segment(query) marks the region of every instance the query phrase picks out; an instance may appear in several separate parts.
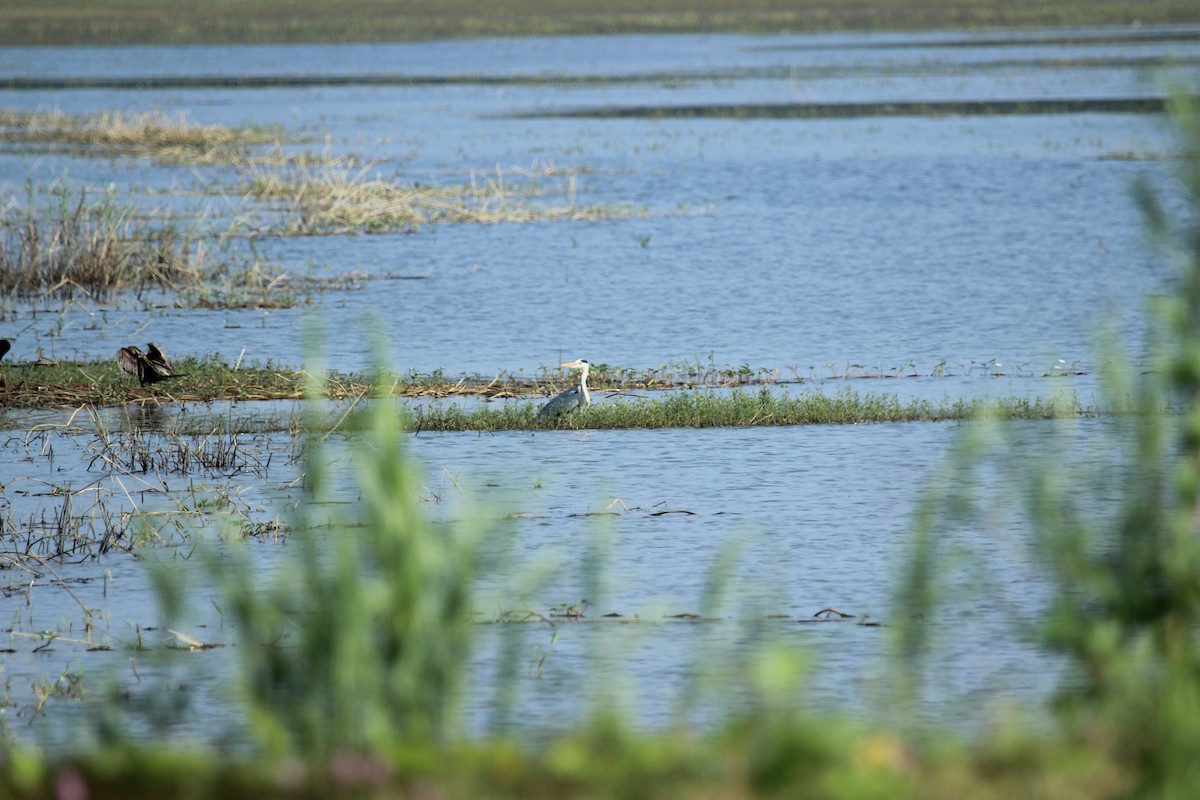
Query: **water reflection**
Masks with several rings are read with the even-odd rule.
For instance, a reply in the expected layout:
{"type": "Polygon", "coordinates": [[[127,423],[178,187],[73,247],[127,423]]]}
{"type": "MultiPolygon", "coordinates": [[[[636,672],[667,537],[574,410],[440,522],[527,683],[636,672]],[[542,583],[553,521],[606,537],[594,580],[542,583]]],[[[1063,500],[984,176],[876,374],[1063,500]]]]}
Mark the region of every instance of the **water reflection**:
{"type": "Polygon", "coordinates": [[[126,403],[120,407],[120,422],[122,431],[137,430],[162,432],[169,429],[173,423],[174,419],[165,406],[157,402],[145,403],[126,403]]]}

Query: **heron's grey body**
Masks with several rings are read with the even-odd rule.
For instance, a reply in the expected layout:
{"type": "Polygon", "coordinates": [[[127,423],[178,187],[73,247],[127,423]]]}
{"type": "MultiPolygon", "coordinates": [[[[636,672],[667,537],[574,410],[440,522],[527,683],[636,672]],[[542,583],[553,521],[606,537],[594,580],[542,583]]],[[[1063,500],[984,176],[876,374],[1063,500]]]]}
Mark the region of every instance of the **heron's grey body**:
{"type": "Polygon", "coordinates": [[[590,363],[582,358],[572,362],[561,364],[562,367],[575,368],[580,369],[580,377],[579,384],[568,389],[555,396],[546,403],[539,412],[536,419],[540,421],[566,414],[590,405],[590,394],[587,387],[587,379],[590,367],[590,363]]]}

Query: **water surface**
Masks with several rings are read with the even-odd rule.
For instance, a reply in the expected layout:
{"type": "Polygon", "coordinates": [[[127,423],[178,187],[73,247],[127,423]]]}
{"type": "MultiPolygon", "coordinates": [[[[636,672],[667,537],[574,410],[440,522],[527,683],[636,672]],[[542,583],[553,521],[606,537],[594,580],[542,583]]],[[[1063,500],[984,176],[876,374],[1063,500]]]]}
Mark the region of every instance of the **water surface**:
{"type": "MultiPolygon", "coordinates": [[[[172,352],[304,364],[306,325],[320,322],[325,363],[352,370],[369,362],[369,319],[382,328],[396,369],[455,374],[531,372],[578,357],[631,369],[692,362],[763,368],[797,380],[787,391],[855,389],[930,398],[1074,395],[1087,406],[1102,400],[1095,343],[1104,326],[1136,345],[1146,296],[1169,288],[1170,267],[1148,247],[1130,187],[1139,178],[1165,187],[1172,141],[1163,117],[1137,114],[821,119],[602,119],[553,117],[557,109],[711,104],[1161,97],[1157,61],[1192,76],[1200,51],[1195,29],[1180,27],[1155,38],[1116,29],[994,36],[949,35],[630,37],[326,47],[10,49],[0,54],[0,79],[89,77],[92,88],[0,91],[0,107],[71,112],[169,110],[203,123],[281,125],[293,149],[357,155],[384,179],[444,183],[500,179],[575,194],[579,203],[628,204],[640,212],[622,220],[481,225],[441,224],[403,233],[233,240],[285,271],[417,277],[320,295],[313,306],[281,310],[192,311],[137,303],[7,304],[0,334],[15,341],[10,358],[107,358],[126,343],[154,340],[172,352]],[[209,76],[413,78],[251,88],[152,86],[155,77],[209,76]],[[846,381],[833,376],[866,372],[919,377],[846,381]],[[148,89],[104,86],[104,78],[146,79],[148,89]]],[[[588,565],[601,553],[607,579],[591,608],[640,623],[601,622],[550,626],[480,625],[466,725],[546,731],[572,724],[599,690],[629,675],[634,718],[648,727],[668,724],[705,657],[744,653],[763,627],[813,654],[812,708],[869,718],[883,710],[888,629],[856,621],[893,621],[906,613],[894,581],[909,551],[912,512],[959,433],[956,423],[740,429],[416,435],[406,440],[422,471],[421,504],[432,519],[450,524],[481,515],[509,556],[478,588],[481,620],[513,608],[546,609],[585,598],[588,565]],[[521,637],[522,668],[513,718],[497,712],[496,658],[505,636],[521,637]],[[704,611],[709,570],[730,547],[740,552],[727,603],[700,625],[673,618],[704,611]],[[847,622],[802,624],[830,605],[855,615],[847,622]]],[[[214,590],[191,560],[195,540],[245,532],[265,586],[287,550],[275,528],[302,498],[296,441],[287,432],[245,435],[242,469],[130,469],[100,457],[106,442],[139,428],[165,448],[176,416],[281,413],[280,406],[190,404],[145,414],[6,413],[0,445],[0,513],[11,531],[7,551],[46,546],[57,516],[71,512],[83,530],[116,536],[117,548],[51,561],[45,570],[0,569],[11,642],[4,664],[17,734],[67,748],[87,742],[89,704],[62,700],[30,727],[31,683],[81,669],[87,685],[129,691],[135,733],[241,746],[248,730],[228,695],[238,651],[214,590]],[[138,640],[182,642],[166,630],[146,574],[164,568],[192,579],[186,634],[224,648],[135,650],[138,640]]],[[[994,471],[949,477],[994,504],[978,526],[953,529],[946,544],[975,554],[959,583],[987,590],[956,593],[930,624],[940,645],[921,715],[977,732],[998,706],[1041,704],[1069,672],[1013,621],[1038,621],[1051,592],[1019,504],[994,471]]],[[[237,169],[92,156],[8,141],[0,150],[0,193],[20,205],[27,182],[114,189],[145,208],[201,212],[217,226],[264,209],[244,198],[237,169]]],[[[1103,445],[1116,423],[1105,419],[1006,425],[1037,452],[1072,452],[1076,464],[1106,475],[1116,459],[1103,445]]],[[[350,442],[332,438],[339,503],[358,502],[350,442]]]]}

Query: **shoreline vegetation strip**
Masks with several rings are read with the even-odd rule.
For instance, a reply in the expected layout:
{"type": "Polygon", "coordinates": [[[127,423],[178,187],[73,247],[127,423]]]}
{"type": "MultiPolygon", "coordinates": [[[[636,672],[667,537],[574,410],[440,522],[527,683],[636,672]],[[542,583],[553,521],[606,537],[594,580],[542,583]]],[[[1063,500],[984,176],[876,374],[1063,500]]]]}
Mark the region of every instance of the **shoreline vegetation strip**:
{"type": "MultiPolygon", "coordinates": [[[[460,396],[506,401],[468,409],[454,404],[412,408],[407,426],[414,431],[488,431],[563,428],[585,429],[797,425],[970,419],[987,413],[1006,418],[1038,419],[1098,413],[1074,401],[1010,398],[997,401],[941,400],[902,400],[888,393],[858,393],[843,384],[830,393],[821,388],[806,388],[798,395],[787,394],[787,385],[817,385],[802,379],[778,379],[765,372],[747,374],[734,370],[689,376],[656,372],[601,375],[591,386],[597,402],[580,413],[547,422],[536,421],[536,413],[549,396],[570,384],[550,375],[537,378],[505,376],[450,379],[440,376],[404,376],[327,373],[323,380],[325,398],[357,401],[382,395],[394,398],[432,398],[460,396]]],[[[177,360],[178,377],[145,388],[120,373],[115,362],[63,363],[17,363],[0,368],[0,410],[194,402],[298,400],[304,398],[306,372],[267,365],[232,368],[218,361],[188,358],[177,360]]],[[[830,379],[830,383],[882,377],[886,374],[862,374],[830,379]]]]}
{"type": "Polygon", "coordinates": [[[434,4],[416,1],[353,0],[332,5],[315,0],[270,4],[217,0],[201,5],[169,5],[159,0],[126,0],[120,4],[70,0],[48,4],[25,0],[13,0],[0,10],[0,45],[82,45],[397,42],[499,37],[701,33],[769,34],[863,30],[974,30],[1076,26],[1145,26],[1196,23],[1200,15],[1193,0],[1054,0],[1044,3],[980,3],[975,0],[948,0],[939,4],[906,0],[866,0],[854,3],[830,3],[825,0],[748,0],[737,5],[705,0],[617,0],[600,4],[591,0],[501,0],[483,5],[469,0],[447,0],[434,4]]]}

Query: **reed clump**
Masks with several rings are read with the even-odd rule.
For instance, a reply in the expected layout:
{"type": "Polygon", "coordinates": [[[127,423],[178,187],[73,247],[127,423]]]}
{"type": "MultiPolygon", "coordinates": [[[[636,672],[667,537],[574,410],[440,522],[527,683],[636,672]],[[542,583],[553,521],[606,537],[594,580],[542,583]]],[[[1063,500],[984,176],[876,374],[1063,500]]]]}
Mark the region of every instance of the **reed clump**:
{"type": "Polygon", "coordinates": [[[0,141],[38,143],[61,146],[106,155],[148,156],[167,161],[189,163],[222,163],[231,161],[244,155],[248,147],[276,143],[282,136],[277,128],[252,127],[233,128],[195,123],[182,113],[172,115],[159,111],[129,113],[107,112],[90,115],[73,115],[60,112],[28,112],[0,108],[0,141]]]}
{"type": "MultiPolygon", "coordinates": [[[[124,549],[127,545],[130,526],[129,516],[109,508],[109,499],[96,492],[91,502],[82,501],[68,487],[59,491],[62,498],[56,508],[43,508],[23,519],[16,518],[11,510],[0,515],[0,568],[38,564],[48,561],[81,560],[102,555],[114,549],[124,549]]],[[[39,574],[36,568],[29,570],[35,575],[39,574]]]]}
{"type": "Polygon", "coordinates": [[[105,193],[93,201],[84,189],[76,197],[63,185],[52,192],[48,202],[43,202],[31,186],[25,207],[9,206],[0,211],[0,292],[21,299],[51,296],[70,298],[80,295],[96,300],[105,300],[122,291],[140,292],[153,288],[172,288],[195,282],[207,267],[208,253],[202,242],[178,225],[168,222],[149,223],[135,214],[133,207],[117,203],[112,193],[105,193]]]}
{"type": "Polygon", "coordinates": [[[267,446],[257,435],[249,436],[218,428],[201,434],[180,433],[168,430],[145,430],[136,428],[117,432],[105,433],[97,438],[91,449],[94,453],[88,469],[114,470],[123,474],[189,475],[194,474],[228,477],[247,475],[261,478],[267,474],[272,459],[267,446]]]}
{"type": "Polygon", "coordinates": [[[276,268],[252,253],[231,252],[208,245],[212,238],[197,229],[167,217],[150,220],[132,204],[119,202],[111,191],[93,197],[85,188],[75,194],[63,184],[52,189],[45,199],[31,185],[25,205],[11,204],[0,212],[0,294],[23,301],[86,298],[95,302],[110,302],[124,295],[150,303],[167,303],[183,308],[260,309],[288,308],[311,303],[318,292],[359,290],[372,278],[358,271],[319,277],[276,268]]]}

